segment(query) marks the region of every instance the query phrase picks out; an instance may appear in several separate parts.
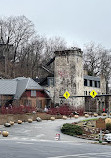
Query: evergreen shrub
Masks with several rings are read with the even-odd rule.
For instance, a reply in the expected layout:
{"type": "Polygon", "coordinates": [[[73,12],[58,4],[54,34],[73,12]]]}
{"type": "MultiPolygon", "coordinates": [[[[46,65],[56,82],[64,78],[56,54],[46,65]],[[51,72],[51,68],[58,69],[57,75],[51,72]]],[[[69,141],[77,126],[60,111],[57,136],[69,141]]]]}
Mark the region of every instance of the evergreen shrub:
{"type": "Polygon", "coordinates": [[[73,136],[76,135],[82,135],[83,133],[83,131],[81,127],[77,125],[66,123],[66,125],[65,123],[61,129],[61,132],[65,134],[73,136]]]}

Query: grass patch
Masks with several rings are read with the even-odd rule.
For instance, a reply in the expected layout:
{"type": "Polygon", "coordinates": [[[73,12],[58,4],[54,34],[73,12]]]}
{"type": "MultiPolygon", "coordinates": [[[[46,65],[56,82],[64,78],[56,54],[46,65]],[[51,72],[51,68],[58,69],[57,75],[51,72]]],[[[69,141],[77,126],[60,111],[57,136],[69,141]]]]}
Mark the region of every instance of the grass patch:
{"type": "Polygon", "coordinates": [[[97,118],[93,118],[91,119],[87,119],[81,121],[83,122],[90,121],[94,121],[99,119],[97,118]]]}

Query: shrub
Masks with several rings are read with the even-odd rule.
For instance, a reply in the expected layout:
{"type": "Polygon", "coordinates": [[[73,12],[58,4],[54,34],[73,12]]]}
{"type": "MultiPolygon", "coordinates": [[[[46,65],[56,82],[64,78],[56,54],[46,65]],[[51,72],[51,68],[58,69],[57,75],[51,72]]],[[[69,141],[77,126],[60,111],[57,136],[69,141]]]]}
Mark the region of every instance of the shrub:
{"type": "Polygon", "coordinates": [[[111,123],[106,123],[106,130],[107,130],[111,131],[111,123]]]}
{"type": "Polygon", "coordinates": [[[12,107],[6,107],[8,108],[4,107],[1,107],[1,109],[0,113],[3,114],[18,114],[31,113],[34,111],[36,111],[36,108],[35,107],[27,106],[14,106],[12,107]]]}
{"type": "Polygon", "coordinates": [[[84,111],[83,107],[77,107],[71,106],[67,104],[63,104],[65,105],[58,106],[54,108],[50,108],[48,112],[47,113],[52,115],[56,115],[61,114],[59,115],[64,115],[68,116],[75,112],[79,114],[81,117],[83,115],[84,111]]]}
{"type": "Polygon", "coordinates": [[[77,125],[66,123],[66,125],[65,123],[61,129],[61,132],[65,134],[73,136],[76,135],[82,135],[83,133],[83,131],[81,127],[77,125]]]}

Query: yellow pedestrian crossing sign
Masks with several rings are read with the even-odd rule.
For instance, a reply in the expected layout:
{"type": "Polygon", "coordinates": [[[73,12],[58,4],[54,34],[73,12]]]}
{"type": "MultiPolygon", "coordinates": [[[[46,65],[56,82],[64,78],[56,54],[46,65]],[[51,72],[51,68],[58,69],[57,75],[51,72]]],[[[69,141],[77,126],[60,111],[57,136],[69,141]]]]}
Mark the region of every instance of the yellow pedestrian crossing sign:
{"type": "Polygon", "coordinates": [[[66,91],[63,96],[67,99],[68,99],[70,95],[68,91],[66,91]]]}
{"type": "Polygon", "coordinates": [[[94,98],[95,96],[96,98],[97,92],[93,90],[94,91],[91,91],[90,95],[94,98]]]}

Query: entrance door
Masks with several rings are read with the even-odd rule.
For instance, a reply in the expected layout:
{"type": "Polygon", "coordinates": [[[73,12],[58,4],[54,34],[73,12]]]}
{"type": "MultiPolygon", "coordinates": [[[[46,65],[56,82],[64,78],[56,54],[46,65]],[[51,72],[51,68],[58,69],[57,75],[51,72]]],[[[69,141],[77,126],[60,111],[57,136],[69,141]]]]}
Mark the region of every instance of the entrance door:
{"type": "Polygon", "coordinates": [[[38,109],[42,109],[42,100],[37,100],[36,102],[36,106],[38,109]]]}

